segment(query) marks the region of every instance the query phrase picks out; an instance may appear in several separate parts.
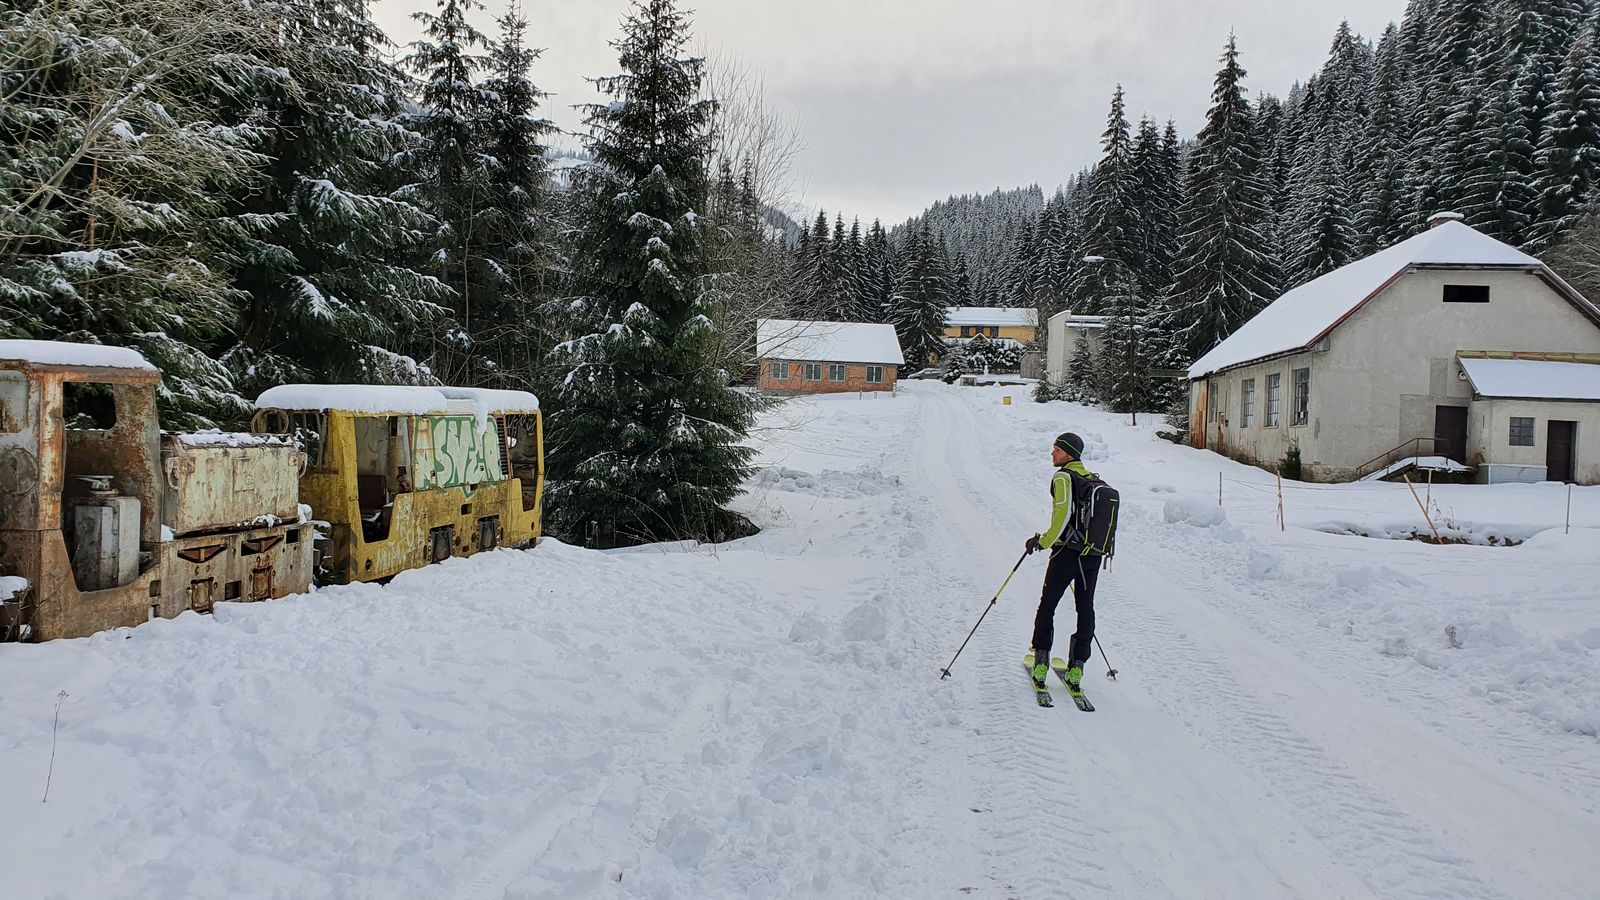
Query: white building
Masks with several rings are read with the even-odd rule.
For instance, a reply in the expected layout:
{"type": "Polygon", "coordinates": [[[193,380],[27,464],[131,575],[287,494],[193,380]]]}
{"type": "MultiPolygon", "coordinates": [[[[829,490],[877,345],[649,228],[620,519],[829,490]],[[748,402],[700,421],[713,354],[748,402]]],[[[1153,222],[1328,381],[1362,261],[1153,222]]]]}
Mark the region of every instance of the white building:
{"type": "Polygon", "coordinates": [[[1191,443],[1246,461],[1274,467],[1297,448],[1306,480],[1347,480],[1390,469],[1403,460],[1443,457],[1473,468],[1479,480],[1541,480],[1548,476],[1600,483],[1600,421],[1589,354],[1600,354],[1600,310],[1537,259],[1445,215],[1433,219],[1430,230],[1289,291],[1191,366],[1191,443]]]}
{"type": "Polygon", "coordinates": [[[1050,317],[1047,323],[1046,374],[1053,381],[1066,382],[1071,358],[1076,351],[1080,340],[1088,341],[1091,354],[1097,354],[1100,349],[1105,322],[1104,316],[1075,315],[1068,311],[1062,311],[1050,317]]]}

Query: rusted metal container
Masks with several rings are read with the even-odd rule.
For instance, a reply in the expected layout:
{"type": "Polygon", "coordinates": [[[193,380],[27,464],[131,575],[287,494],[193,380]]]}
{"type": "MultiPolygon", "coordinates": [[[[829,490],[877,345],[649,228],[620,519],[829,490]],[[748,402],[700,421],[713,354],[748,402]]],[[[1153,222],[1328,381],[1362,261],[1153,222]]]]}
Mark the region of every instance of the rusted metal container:
{"type": "Polygon", "coordinates": [[[304,468],[304,455],[284,436],[204,432],[163,435],[161,446],[165,519],[173,534],[182,535],[269,526],[298,521],[298,480],[304,468]]]}

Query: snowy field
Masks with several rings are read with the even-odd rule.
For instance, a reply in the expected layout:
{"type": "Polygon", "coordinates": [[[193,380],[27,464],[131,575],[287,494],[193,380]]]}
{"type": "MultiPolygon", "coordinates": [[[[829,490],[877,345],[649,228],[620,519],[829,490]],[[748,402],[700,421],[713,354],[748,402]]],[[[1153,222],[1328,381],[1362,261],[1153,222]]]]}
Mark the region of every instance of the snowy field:
{"type": "Polygon", "coordinates": [[[1568,492],[1561,486],[1433,487],[1438,524],[1469,544],[1438,546],[1399,538],[1428,527],[1404,485],[1288,486],[1282,532],[1271,475],[1153,439],[1151,427],[1063,403],[1031,404],[1025,390],[906,383],[898,396],[796,400],[768,416],[758,437],[762,466],[741,506],[763,526],[761,535],[721,547],[666,546],[600,554],[550,542],[406,573],[387,586],[352,586],[70,641],[0,647],[0,892],[5,898],[300,898],[831,897],[981,898],[1596,897],[1600,869],[1600,488],[1573,492],[1571,535],[1562,533],[1568,492]],[[1120,553],[1100,584],[1100,635],[1121,675],[1111,682],[1098,655],[1086,670],[1097,713],[1037,708],[1021,668],[1044,562],[1030,558],[945,682],[937,676],[1032,533],[1046,525],[1049,440],[1069,427],[1088,437],[1088,463],[1124,492],[1120,553]],[[53,715],[65,691],[47,803],[53,715]]]}

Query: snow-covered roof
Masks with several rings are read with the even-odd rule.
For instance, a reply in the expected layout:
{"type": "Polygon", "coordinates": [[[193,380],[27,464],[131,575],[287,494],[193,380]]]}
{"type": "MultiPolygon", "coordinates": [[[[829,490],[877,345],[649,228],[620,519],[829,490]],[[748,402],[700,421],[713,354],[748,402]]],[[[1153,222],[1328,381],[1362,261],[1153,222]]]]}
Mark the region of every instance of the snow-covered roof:
{"type": "Polygon", "coordinates": [[[1458,221],[1448,220],[1424,232],[1367,257],[1333,271],[1285,293],[1192,365],[1188,377],[1196,378],[1256,360],[1310,347],[1402,273],[1415,267],[1545,269],[1540,260],[1458,221]]]}
{"type": "Polygon", "coordinates": [[[1013,308],[965,307],[951,307],[947,309],[946,323],[947,327],[972,326],[1024,327],[1036,327],[1037,311],[1032,307],[1013,308]]]}
{"type": "Polygon", "coordinates": [[[429,415],[439,414],[474,414],[481,418],[492,413],[535,413],[540,407],[534,394],[522,391],[451,387],[355,385],[289,384],[269,389],[257,398],[256,406],[261,409],[278,409],[302,411],[317,411],[330,409],[369,414],[429,415]]]}
{"type": "Polygon", "coordinates": [[[893,325],[877,324],[760,319],[757,326],[757,356],[763,359],[904,365],[904,357],[893,325]]]}
{"type": "Polygon", "coordinates": [[[33,364],[155,370],[154,366],[136,351],[128,348],[91,344],[37,340],[0,340],[0,359],[20,361],[33,364]]]}
{"type": "Polygon", "coordinates": [[[1108,316],[1076,314],[1064,310],[1051,316],[1049,320],[1053,328],[1058,321],[1066,328],[1091,330],[1104,328],[1108,316]]]}
{"type": "Polygon", "coordinates": [[[1518,358],[1470,358],[1463,356],[1459,361],[1478,396],[1499,398],[1600,401],[1600,362],[1560,361],[1518,358]]]}

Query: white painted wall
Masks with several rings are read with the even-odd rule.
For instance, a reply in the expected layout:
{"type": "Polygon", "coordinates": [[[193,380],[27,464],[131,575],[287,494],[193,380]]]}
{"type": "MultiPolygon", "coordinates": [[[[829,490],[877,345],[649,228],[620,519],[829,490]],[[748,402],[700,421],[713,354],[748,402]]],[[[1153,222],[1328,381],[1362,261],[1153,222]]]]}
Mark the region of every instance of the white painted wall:
{"type": "Polygon", "coordinates": [[[1576,421],[1574,477],[1579,484],[1600,484],[1600,402],[1552,401],[1513,399],[1481,399],[1474,402],[1469,417],[1469,448],[1474,459],[1469,460],[1479,467],[1479,480],[1492,483],[1511,482],[1538,482],[1546,479],[1546,456],[1548,448],[1548,424],[1550,420],[1576,421]],[[1534,446],[1512,446],[1510,442],[1510,421],[1513,416],[1534,418],[1534,446]]]}
{"type": "MultiPolygon", "coordinates": [[[[1520,272],[1419,270],[1406,274],[1333,330],[1325,348],[1216,374],[1224,407],[1217,422],[1207,422],[1207,446],[1248,461],[1275,466],[1292,442],[1299,445],[1308,480],[1345,480],[1355,468],[1412,438],[1432,438],[1436,405],[1472,406],[1470,384],[1462,377],[1455,353],[1462,350],[1600,352],[1600,330],[1537,276],[1520,272]],[[1293,368],[1311,368],[1310,418],[1306,426],[1267,428],[1262,415],[1268,373],[1282,373],[1286,424],[1291,403],[1293,368]],[[1442,301],[1444,284],[1490,285],[1491,301],[1486,304],[1447,304],[1442,301]],[[1257,420],[1250,429],[1240,427],[1241,383],[1247,378],[1257,378],[1257,420]]],[[[1472,424],[1469,417],[1469,458],[1474,453],[1472,424]]],[[[1193,382],[1193,391],[1204,390],[1205,380],[1193,382]]]]}
{"type": "Polygon", "coordinates": [[[1064,310],[1048,319],[1046,331],[1046,372],[1051,381],[1065,381],[1070,356],[1075,352],[1080,334],[1088,338],[1092,352],[1098,353],[1102,342],[1101,328],[1083,326],[1070,323],[1071,313],[1064,310]]]}

